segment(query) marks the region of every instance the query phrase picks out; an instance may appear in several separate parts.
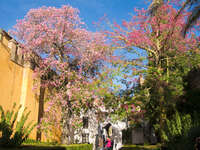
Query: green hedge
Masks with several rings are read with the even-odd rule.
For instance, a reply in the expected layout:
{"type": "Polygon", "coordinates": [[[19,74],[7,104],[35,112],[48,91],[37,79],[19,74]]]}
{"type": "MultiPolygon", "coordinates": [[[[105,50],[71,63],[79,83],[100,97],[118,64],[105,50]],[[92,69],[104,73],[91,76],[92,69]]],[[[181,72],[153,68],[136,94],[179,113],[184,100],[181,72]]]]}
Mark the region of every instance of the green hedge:
{"type": "Polygon", "coordinates": [[[92,144],[72,144],[74,145],[69,145],[65,146],[66,150],[92,150],[93,148],[92,144]]]}
{"type": "Polygon", "coordinates": [[[52,142],[43,142],[31,139],[28,139],[24,141],[22,145],[26,145],[37,146],[52,146],[56,145],[59,146],[60,144],[52,142]]]}
{"type": "Polygon", "coordinates": [[[23,145],[18,147],[11,148],[7,148],[5,149],[0,147],[0,150],[92,150],[92,144],[81,144],[65,145],[58,145],[60,146],[56,145],[57,146],[53,145],[46,145],[42,143],[42,144],[27,145],[23,145]]]}
{"type": "Polygon", "coordinates": [[[56,147],[56,146],[64,148],[67,150],[92,150],[93,146],[92,148],[92,144],[79,144],[65,145],[61,145],[57,143],[46,142],[42,142],[31,139],[26,139],[28,140],[24,141],[23,145],[26,146],[24,145],[33,146],[37,146],[35,147],[40,146],[44,146],[48,147],[48,146],[52,147],[56,147]]]}

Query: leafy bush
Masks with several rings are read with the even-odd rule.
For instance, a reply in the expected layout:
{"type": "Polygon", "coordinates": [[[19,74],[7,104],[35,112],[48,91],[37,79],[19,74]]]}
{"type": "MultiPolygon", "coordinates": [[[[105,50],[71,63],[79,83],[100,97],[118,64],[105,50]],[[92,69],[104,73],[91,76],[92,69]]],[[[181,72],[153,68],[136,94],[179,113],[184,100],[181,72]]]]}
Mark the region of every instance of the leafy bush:
{"type": "Polygon", "coordinates": [[[50,146],[55,145],[59,146],[60,144],[59,143],[51,142],[42,142],[38,140],[31,139],[27,139],[21,144],[24,145],[34,145],[39,146],[37,145],[42,146],[50,146]]]}
{"type": "Polygon", "coordinates": [[[55,150],[57,146],[58,150],[60,149],[65,150],[63,149],[68,150],[92,150],[93,148],[92,144],[77,144],[67,145],[63,145],[55,143],[49,142],[43,142],[31,139],[27,139],[23,142],[23,146],[31,146],[35,147],[36,150],[38,146],[39,147],[44,147],[44,149],[51,149],[55,148],[55,150]]]}
{"type": "Polygon", "coordinates": [[[20,110],[21,106],[18,107],[16,111],[14,111],[16,106],[16,103],[14,103],[14,104],[11,111],[9,111],[9,110],[5,112],[2,107],[1,105],[0,108],[1,117],[0,124],[0,132],[2,132],[2,136],[0,138],[0,146],[7,147],[17,146],[21,145],[23,141],[25,141],[28,137],[30,133],[36,125],[36,124],[31,123],[33,122],[28,123],[26,127],[24,125],[27,120],[30,113],[30,111],[28,112],[26,112],[27,108],[22,112],[22,115],[18,122],[17,120],[18,114],[20,110]]]}
{"type": "Polygon", "coordinates": [[[200,121],[197,114],[193,114],[192,116],[188,114],[184,114],[180,115],[177,111],[176,113],[169,121],[167,118],[166,123],[166,127],[163,133],[163,136],[165,140],[165,146],[164,144],[165,149],[170,150],[185,150],[194,149],[195,139],[196,137],[200,136],[200,121]]]}
{"type": "MultiPolygon", "coordinates": [[[[185,123],[191,123],[191,117],[190,115],[186,117],[186,116],[183,115],[182,118],[180,116],[178,112],[177,111],[170,120],[168,119],[166,119],[166,127],[162,134],[163,138],[166,142],[173,141],[180,137],[183,133],[185,129],[184,124],[185,123]]],[[[189,125],[185,125],[187,126],[191,126],[191,124],[189,125]]]]}

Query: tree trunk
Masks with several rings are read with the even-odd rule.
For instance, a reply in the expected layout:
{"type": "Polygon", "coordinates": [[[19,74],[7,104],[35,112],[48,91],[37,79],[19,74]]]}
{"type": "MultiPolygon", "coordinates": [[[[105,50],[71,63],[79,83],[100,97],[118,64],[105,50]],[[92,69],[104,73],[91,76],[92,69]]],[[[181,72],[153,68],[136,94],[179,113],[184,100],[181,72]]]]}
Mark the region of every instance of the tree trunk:
{"type": "Polygon", "coordinates": [[[67,109],[63,108],[62,115],[62,139],[61,137],[62,144],[68,144],[66,145],[71,144],[75,143],[74,142],[74,130],[71,125],[71,120],[70,122],[72,115],[72,114],[69,109],[67,109]]]}

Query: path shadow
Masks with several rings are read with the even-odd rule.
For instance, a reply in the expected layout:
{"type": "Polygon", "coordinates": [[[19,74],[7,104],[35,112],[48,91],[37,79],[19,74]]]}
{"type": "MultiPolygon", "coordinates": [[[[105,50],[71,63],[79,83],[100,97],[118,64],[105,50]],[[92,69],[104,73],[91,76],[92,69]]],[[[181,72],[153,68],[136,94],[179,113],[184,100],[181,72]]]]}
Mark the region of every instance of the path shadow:
{"type": "Polygon", "coordinates": [[[123,147],[118,150],[160,150],[159,146],[158,148],[147,148],[139,146],[136,146],[132,147],[123,147]]]}

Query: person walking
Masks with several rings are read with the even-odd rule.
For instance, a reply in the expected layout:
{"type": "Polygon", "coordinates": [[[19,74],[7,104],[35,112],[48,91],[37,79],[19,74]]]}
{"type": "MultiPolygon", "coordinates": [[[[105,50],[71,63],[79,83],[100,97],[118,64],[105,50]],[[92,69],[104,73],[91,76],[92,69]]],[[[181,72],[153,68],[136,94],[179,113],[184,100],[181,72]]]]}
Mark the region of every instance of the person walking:
{"type": "Polygon", "coordinates": [[[108,136],[106,140],[105,150],[112,150],[112,143],[110,137],[108,136]]]}
{"type": "Polygon", "coordinates": [[[99,144],[99,138],[98,134],[96,134],[95,143],[95,150],[98,150],[99,144]]]}
{"type": "Polygon", "coordinates": [[[99,137],[99,148],[100,150],[104,150],[104,146],[103,139],[102,137],[99,137]]]}

